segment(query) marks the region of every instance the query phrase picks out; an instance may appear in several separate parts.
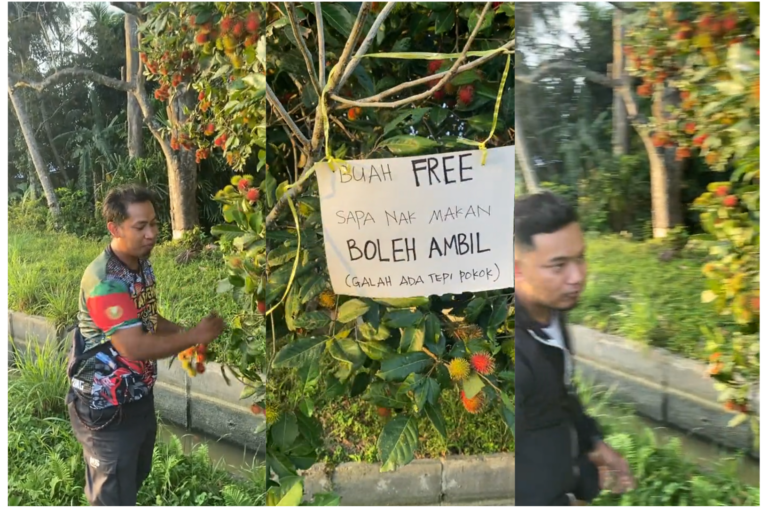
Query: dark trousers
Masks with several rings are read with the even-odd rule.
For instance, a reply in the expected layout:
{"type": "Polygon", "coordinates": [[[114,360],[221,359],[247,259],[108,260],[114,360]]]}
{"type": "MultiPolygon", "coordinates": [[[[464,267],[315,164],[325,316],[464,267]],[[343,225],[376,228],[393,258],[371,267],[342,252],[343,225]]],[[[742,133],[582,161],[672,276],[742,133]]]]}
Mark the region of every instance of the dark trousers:
{"type": "Polygon", "coordinates": [[[94,411],[78,399],[68,405],[70,418],[75,436],[83,447],[86,470],[85,495],[91,506],[136,506],[138,492],[151,471],[153,454],[157,431],[157,421],[154,409],[154,402],[151,396],[146,400],[127,404],[116,414],[117,410],[94,411]],[[111,423],[99,429],[113,417],[111,423]]]}

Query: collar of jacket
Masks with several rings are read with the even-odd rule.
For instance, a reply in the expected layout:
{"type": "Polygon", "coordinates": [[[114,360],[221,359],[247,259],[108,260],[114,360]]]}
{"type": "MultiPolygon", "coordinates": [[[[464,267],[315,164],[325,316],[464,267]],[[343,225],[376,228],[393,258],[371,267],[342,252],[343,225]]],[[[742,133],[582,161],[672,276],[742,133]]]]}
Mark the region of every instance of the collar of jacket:
{"type": "Polygon", "coordinates": [[[550,341],[551,337],[542,330],[546,327],[531,317],[524,305],[519,301],[516,297],[514,303],[515,309],[515,318],[516,322],[515,324],[516,330],[518,327],[525,329],[528,333],[532,332],[545,341],[550,341]]]}

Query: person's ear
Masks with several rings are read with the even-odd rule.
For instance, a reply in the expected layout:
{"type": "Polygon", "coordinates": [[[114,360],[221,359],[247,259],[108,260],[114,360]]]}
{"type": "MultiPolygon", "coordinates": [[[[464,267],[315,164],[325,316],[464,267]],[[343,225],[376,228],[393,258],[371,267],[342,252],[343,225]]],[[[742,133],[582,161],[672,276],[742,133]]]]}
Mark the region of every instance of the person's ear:
{"type": "Polygon", "coordinates": [[[117,238],[120,237],[119,227],[116,223],[112,222],[107,222],[107,227],[110,233],[113,238],[117,238]]]}

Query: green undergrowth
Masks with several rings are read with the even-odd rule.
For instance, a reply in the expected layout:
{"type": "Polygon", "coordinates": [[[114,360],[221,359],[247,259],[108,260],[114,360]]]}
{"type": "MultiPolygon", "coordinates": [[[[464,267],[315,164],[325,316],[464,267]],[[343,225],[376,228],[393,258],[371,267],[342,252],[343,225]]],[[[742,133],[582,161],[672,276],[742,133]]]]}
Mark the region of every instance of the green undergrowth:
{"type": "Polygon", "coordinates": [[[663,439],[657,435],[635,415],[631,405],[619,403],[612,399],[610,392],[579,381],[579,392],[588,412],[598,420],[608,443],[620,452],[628,461],[637,482],[637,488],[623,495],[603,494],[592,504],[601,506],[759,506],[760,488],[749,485],[739,477],[738,470],[744,458],[730,454],[721,454],[719,460],[699,459],[686,455],[679,438],[663,439]]]}
{"type": "MultiPolygon", "coordinates": [[[[75,322],[77,312],[80,281],[85,268],[106,247],[105,243],[64,234],[45,232],[9,233],[9,306],[11,310],[43,316],[51,320],[60,328],[75,322]]],[[[229,323],[238,312],[238,304],[229,294],[217,294],[217,287],[220,280],[226,277],[226,269],[219,250],[204,250],[185,263],[177,263],[177,256],[185,251],[185,247],[173,243],[156,246],[151,259],[156,276],[160,313],[168,319],[184,326],[193,326],[214,309],[229,323]]],[[[220,339],[211,344],[211,359],[223,363],[239,365],[241,357],[237,348],[229,347],[230,333],[228,328],[220,339]]]]}
{"type": "MultiPolygon", "coordinates": [[[[30,355],[16,355],[16,367],[11,369],[9,377],[8,474],[8,505],[13,506],[43,506],[88,505],[84,496],[85,466],[81,447],[74,437],[64,403],[67,383],[66,372],[66,352],[50,342],[44,346],[36,347],[37,358],[30,355]]],[[[139,493],[138,506],[249,506],[264,505],[266,482],[264,465],[255,462],[243,469],[240,478],[233,477],[221,463],[211,463],[206,445],[198,445],[188,454],[184,454],[181,442],[175,436],[168,442],[158,441],[155,448],[152,471],[139,493]]]]}
{"type": "MultiPolygon", "coordinates": [[[[488,409],[477,414],[469,414],[462,405],[458,391],[443,393],[442,408],[446,423],[447,439],[443,439],[426,418],[419,422],[419,445],[414,455],[416,459],[444,457],[450,455],[478,455],[514,451],[514,436],[495,410],[488,409]]],[[[377,441],[386,423],[393,416],[382,416],[378,414],[376,405],[360,397],[327,400],[319,397],[315,402],[314,411],[323,428],[325,449],[320,452],[320,459],[334,465],[346,462],[357,462],[378,463],[377,441]]],[[[291,386],[291,375],[283,370],[270,373],[270,383],[276,386],[291,386]]],[[[322,387],[317,391],[322,393],[322,387]]]]}
{"type": "Polygon", "coordinates": [[[588,282],[580,303],[570,314],[570,321],[672,351],[694,359],[703,359],[705,340],[701,332],[701,327],[727,326],[728,322],[701,303],[701,293],[705,288],[706,279],[701,272],[705,257],[702,253],[686,250],[666,262],[661,254],[667,249],[662,245],[651,242],[642,243],[617,236],[587,238],[588,282]]]}

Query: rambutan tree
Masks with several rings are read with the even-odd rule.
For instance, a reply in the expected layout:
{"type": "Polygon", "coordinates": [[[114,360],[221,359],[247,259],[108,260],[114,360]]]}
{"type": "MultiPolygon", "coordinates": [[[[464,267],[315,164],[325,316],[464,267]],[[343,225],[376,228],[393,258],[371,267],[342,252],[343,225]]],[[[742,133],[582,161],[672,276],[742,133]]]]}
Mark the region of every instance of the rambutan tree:
{"type": "MultiPolygon", "coordinates": [[[[694,208],[701,210],[701,224],[706,234],[694,237],[710,246],[711,260],[703,266],[708,288],[702,295],[703,304],[713,305],[713,311],[732,318],[732,325],[716,330],[704,330],[710,355],[709,373],[713,378],[726,408],[735,413],[731,426],[745,422],[753,412],[753,398],[759,379],[759,9],[758,3],[634,3],[630,6],[615,4],[617,18],[622,18],[623,34],[619,35],[623,49],[614,65],[621,65],[620,78],[610,79],[567,62],[549,62],[530,75],[516,76],[517,80],[534,81],[552,69],[572,69],[591,81],[612,87],[622,98],[631,123],[643,142],[650,160],[655,234],[682,222],[679,197],[681,164],[696,156],[714,171],[724,173],[727,180],[710,184],[707,191],[694,202],[694,208]]],[[[752,423],[757,429],[757,418],[751,418],[752,423]]]]}
{"type": "Polygon", "coordinates": [[[168,119],[161,131],[171,150],[185,157],[194,157],[196,164],[219,152],[236,173],[229,185],[215,194],[214,199],[221,203],[225,223],[211,228],[225,250],[228,275],[219,285],[218,292],[230,294],[242,304],[242,310],[230,323],[231,335],[224,345],[216,343],[215,348],[227,347],[227,351],[217,351],[217,359],[228,367],[245,386],[241,397],[252,401],[254,413],[260,414],[265,393],[263,311],[258,304],[265,290],[262,278],[266,248],[264,201],[260,199],[266,161],[266,111],[265,88],[266,43],[261,25],[263,15],[258,4],[244,2],[161,4],[146,7],[149,18],[139,29],[141,34],[140,57],[146,79],[155,83],[154,98],[165,105],[168,119]]]}
{"type": "MultiPolygon", "coordinates": [[[[269,3],[267,18],[268,171],[260,191],[270,210],[266,218],[268,251],[264,300],[271,357],[266,411],[269,433],[267,455],[270,486],[267,504],[299,504],[303,490],[297,470],[309,468],[318,458],[323,446],[323,430],[315,409],[332,399],[357,397],[375,406],[386,423],[377,443],[382,471],[394,470],[412,460],[420,439],[418,421],[428,420],[435,433],[448,435],[441,402],[447,398],[460,399],[468,412],[494,411],[513,428],[513,320],[510,290],[474,294],[438,295],[401,299],[373,299],[342,296],[332,293],[326,264],[317,183],[311,175],[315,164],[330,157],[347,160],[403,156],[471,149],[465,141],[482,142],[493,132],[486,146],[505,146],[513,143],[514,95],[508,57],[514,49],[514,4],[406,3],[269,3]],[[494,107],[500,105],[494,130],[494,107]]],[[[314,498],[316,503],[334,501],[331,494],[314,498]]]]}

